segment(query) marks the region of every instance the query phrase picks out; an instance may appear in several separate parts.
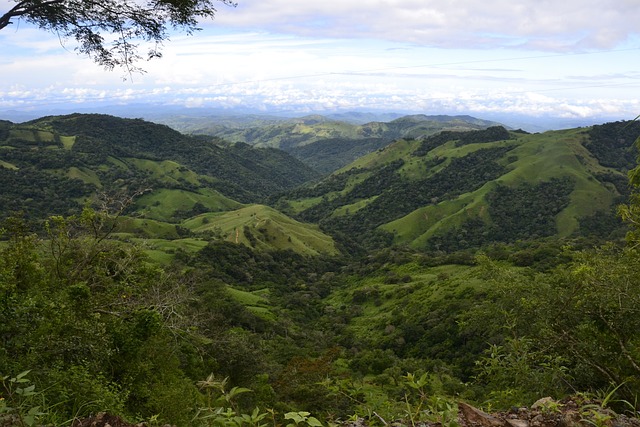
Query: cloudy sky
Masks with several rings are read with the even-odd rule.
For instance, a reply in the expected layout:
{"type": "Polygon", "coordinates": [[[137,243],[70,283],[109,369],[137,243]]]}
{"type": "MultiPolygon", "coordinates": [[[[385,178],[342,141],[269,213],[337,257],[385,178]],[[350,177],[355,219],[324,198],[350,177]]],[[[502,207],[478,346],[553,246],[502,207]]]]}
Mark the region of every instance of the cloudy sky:
{"type": "MultiPolygon", "coordinates": [[[[28,111],[33,109],[64,110],[99,105],[146,103],[181,106],[255,110],[289,114],[359,110],[425,113],[468,114],[484,117],[502,113],[592,120],[631,119],[640,114],[640,0],[269,0],[239,0],[236,8],[219,4],[216,20],[201,23],[202,30],[191,37],[176,33],[165,46],[163,58],[141,64],[147,73],[128,76],[121,70],[107,71],[74,52],[74,44],[20,23],[0,30],[0,110],[28,111]]],[[[0,14],[6,11],[13,0],[0,0],[0,14]]]]}

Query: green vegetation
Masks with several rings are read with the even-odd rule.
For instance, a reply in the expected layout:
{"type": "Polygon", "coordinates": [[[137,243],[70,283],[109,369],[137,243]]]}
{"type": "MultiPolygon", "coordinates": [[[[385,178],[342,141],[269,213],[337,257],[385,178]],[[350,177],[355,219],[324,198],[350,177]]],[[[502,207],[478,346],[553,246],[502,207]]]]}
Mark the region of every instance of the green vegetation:
{"type": "MultiPolygon", "coordinates": [[[[76,133],[75,143],[68,146],[55,138],[68,119],[47,118],[38,133],[25,124],[9,149],[1,148],[2,161],[17,168],[0,167],[11,183],[0,195],[8,204],[16,196],[24,213],[15,217],[4,211],[0,250],[0,424],[69,426],[74,419],[105,411],[135,423],[239,427],[273,425],[317,427],[357,419],[369,426],[438,424],[455,427],[458,403],[469,402],[484,409],[529,406],[541,397],[559,398],[577,393],[581,400],[577,412],[586,422],[604,426],[612,419],[604,406],[637,415],[640,390],[640,254],[637,249],[640,233],[640,167],[631,171],[632,194],[621,192],[623,171],[602,165],[588,150],[589,128],[530,135],[497,129],[471,134],[452,133],[426,152],[413,155],[427,141],[399,140],[316,183],[285,193],[266,193],[268,203],[309,222],[301,222],[266,204],[238,202],[216,187],[224,178],[204,173],[200,166],[147,150],[151,139],[118,146],[115,140],[149,132],[166,133],[138,120],[105,139],[91,116],[95,134],[76,133]],[[619,210],[629,229],[610,227],[612,205],[628,196],[619,210]],[[120,193],[97,191],[103,189],[118,186],[120,193]],[[602,396],[597,406],[591,397],[602,396]]],[[[561,404],[556,400],[541,404],[543,413],[555,413],[561,404]]],[[[250,159],[256,153],[240,145],[250,159]]]]}
{"type": "Polygon", "coordinates": [[[223,239],[235,243],[240,243],[257,249],[264,248],[269,248],[294,250],[296,253],[312,255],[321,254],[337,254],[333,240],[328,236],[320,231],[317,226],[301,223],[290,218],[269,207],[261,205],[252,205],[237,210],[216,214],[203,214],[184,222],[184,226],[195,233],[212,232],[218,235],[223,239]]]}
{"type": "MultiPolygon", "coordinates": [[[[273,204],[285,212],[307,221],[318,222],[324,230],[334,235],[345,246],[355,244],[367,247],[383,247],[389,243],[406,244],[418,249],[434,249],[448,251],[482,246],[492,242],[512,242],[549,236],[565,238],[582,235],[605,237],[624,234],[623,227],[612,213],[628,193],[624,168],[615,169],[599,161],[599,155],[588,150],[612,139],[621,144],[621,134],[628,140],[638,126],[625,123],[606,124],[596,132],[586,129],[573,129],[532,135],[521,132],[509,132],[500,127],[468,132],[446,131],[422,140],[400,140],[362,158],[315,184],[306,186],[280,196],[273,204]]],[[[633,154],[637,151],[626,146],[625,151],[633,154]]]]}
{"type": "MultiPolygon", "coordinates": [[[[226,145],[216,139],[187,137],[166,127],[143,121],[123,119],[102,115],[75,115],[47,117],[20,125],[5,123],[0,144],[0,177],[7,187],[0,195],[0,219],[17,214],[38,228],[49,215],[70,215],[99,199],[124,200],[135,196],[135,203],[128,206],[129,219],[120,223],[117,237],[121,239],[151,238],[178,239],[191,237],[195,222],[189,220],[200,215],[239,210],[244,205],[236,200],[254,202],[297,185],[318,175],[282,151],[270,149],[254,149],[245,144],[226,145]]],[[[331,238],[319,232],[316,226],[307,226],[271,212],[266,220],[274,219],[272,226],[258,228],[267,234],[256,231],[263,249],[291,249],[305,253],[335,252],[331,238]]],[[[204,246],[209,238],[223,238],[218,232],[225,224],[217,225],[215,215],[209,215],[208,227],[194,231],[204,246]]],[[[168,253],[153,252],[156,259],[170,260],[177,248],[161,245],[168,253]]]]}
{"type": "Polygon", "coordinates": [[[459,131],[480,130],[497,124],[467,116],[431,116],[417,115],[400,118],[387,123],[375,122],[358,125],[328,119],[321,116],[314,115],[301,118],[280,121],[273,123],[263,123],[244,125],[233,123],[214,125],[203,123],[193,124],[173,121],[171,125],[185,132],[217,136],[233,142],[240,142],[262,147],[274,147],[284,150],[321,173],[330,173],[347,165],[362,156],[383,148],[395,140],[403,138],[413,139],[435,134],[444,130],[459,131]]]}

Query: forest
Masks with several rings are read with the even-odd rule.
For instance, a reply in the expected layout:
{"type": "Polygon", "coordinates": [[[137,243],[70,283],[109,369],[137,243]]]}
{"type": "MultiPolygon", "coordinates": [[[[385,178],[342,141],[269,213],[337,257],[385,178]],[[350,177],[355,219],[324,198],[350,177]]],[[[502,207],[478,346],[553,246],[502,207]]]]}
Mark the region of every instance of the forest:
{"type": "MultiPolygon", "coordinates": [[[[580,401],[580,422],[598,427],[610,426],[613,411],[637,416],[640,387],[640,229],[640,168],[631,168],[628,193],[618,202],[618,221],[612,230],[558,238],[554,231],[557,215],[569,206],[579,178],[564,177],[487,186],[485,216],[472,217],[432,238],[425,249],[394,243],[393,234],[378,227],[424,206],[450,201],[509,171],[518,160],[512,152],[517,137],[500,127],[469,134],[449,134],[436,145],[432,136],[416,142],[417,157],[432,156],[426,173],[411,181],[398,173],[411,162],[410,156],[371,167],[355,167],[306,186],[289,184],[295,174],[302,183],[319,175],[273,151],[253,152],[248,145],[217,145],[200,136],[177,145],[182,136],[135,120],[127,123],[127,135],[109,132],[108,117],[76,118],[86,129],[70,128],[68,120],[47,119],[49,131],[78,136],[70,152],[61,140],[45,138],[41,143],[60,149],[30,150],[38,141],[27,137],[2,150],[2,165],[3,200],[28,199],[22,214],[18,205],[3,209],[0,260],[0,426],[66,426],[102,411],[147,426],[328,426],[358,422],[371,426],[439,424],[444,427],[458,426],[457,407],[465,402],[488,411],[530,406],[547,395],[555,406],[569,395],[580,401]],[[207,228],[195,249],[171,245],[170,257],[156,258],[148,240],[124,232],[124,224],[144,214],[143,193],[109,195],[95,190],[90,180],[67,179],[59,168],[84,168],[116,158],[130,165],[164,161],[169,155],[185,168],[176,182],[149,169],[97,167],[98,182],[115,186],[127,179],[167,190],[219,187],[243,201],[259,200],[276,208],[295,198],[312,197],[317,203],[292,213],[334,236],[338,250],[309,255],[290,248],[259,250],[254,239],[276,240],[267,220],[258,218],[255,226],[237,226],[230,239],[221,239],[222,228],[207,228]],[[467,153],[435,163],[433,150],[450,141],[454,149],[470,149],[467,153]],[[337,207],[364,199],[372,200],[349,217],[330,214],[337,207]],[[291,167],[267,176],[268,167],[285,162],[291,167]],[[123,149],[104,141],[137,140],[123,149]],[[84,205],[77,200],[95,193],[84,205]],[[248,244],[236,243],[244,233],[248,244]]],[[[189,226],[193,216],[202,227],[222,216],[203,201],[172,210],[168,224],[195,239],[199,229],[189,226]]],[[[612,223],[585,216],[583,231],[612,223]]],[[[595,149],[599,160],[611,166],[610,149],[595,149]]],[[[614,137],[610,146],[636,154],[614,137]]],[[[5,144],[17,133],[0,128],[5,144]]],[[[611,170],[609,180],[619,183],[619,173],[611,170]]],[[[589,131],[611,134],[601,127],[589,131]]]]}

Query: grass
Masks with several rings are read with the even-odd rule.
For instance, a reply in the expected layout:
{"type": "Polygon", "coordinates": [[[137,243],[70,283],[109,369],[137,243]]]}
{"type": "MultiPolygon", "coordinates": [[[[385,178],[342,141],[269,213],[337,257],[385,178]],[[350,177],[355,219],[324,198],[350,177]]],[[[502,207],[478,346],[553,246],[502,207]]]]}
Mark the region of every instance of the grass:
{"type": "MultiPolygon", "coordinates": [[[[570,177],[575,185],[569,204],[556,218],[557,236],[568,237],[578,230],[580,217],[608,210],[614,201],[616,193],[593,177],[593,173],[611,171],[601,166],[582,145],[581,140],[585,138],[583,129],[571,129],[528,135],[519,134],[513,139],[486,144],[472,144],[456,147],[453,140],[431,151],[427,156],[414,157],[410,154],[418,147],[419,142],[399,140],[383,149],[363,157],[343,169],[376,167],[401,158],[406,162],[398,171],[405,180],[414,181],[423,179],[445,167],[452,158],[461,157],[483,148],[508,145],[517,145],[498,162],[508,167],[508,171],[497,179],[487,183],[476,190],[436,204],[419,208],[405,216],[383,225],[379,228],[396,234],[396,243],[407,244],[417,248],[424,247],[431,236],[443,230],[458,226],[466,219],[477,215],[489,221],[487,195],[497,184],[514,187],[526,182],[535,184],[555,178],[570,177]],[[435,157],[448,159],[431,170],[427,170],[427,163],[435,157]]],[[[369,202],[363,200],[350,205],[339,206],[332,215],[351,215],[369,202]]],[[[364,173],[353,175],[349,180],[354,183],[364,179],[364,173]]],[[[304,200],[295,202],[304,206],[304,200]]]]}
{"type": "Polygon", "coordinates": [[[3,167],[7,169],[13,170],[17,170],[20,169],[16,166],[8,162],[0,160],[0,167],[3,167]]]}
{"type": "Polygon", "coordinates": [[[14,128],[10,130],[10,135],[7,142],[11,142],[12,139],[17,139],[35,144],[39,143],[43,143],[46,145],[52,144],[56,145],[56,137],[54,133],[49,131],[36,129],[26,127],[24,128],[14,128]]]}
{"type": "Polygon", "coordinates": [[[318,225],[306,224],[292,219],[272,208],[262,205],[250,205],[233,211],[218,213],[206,213],[185,221],[182,225],[196,233],[211,231],[220,233],[225,240],[258,248],[263,250],[284,249],[290,249],[296,252],[309,255],[326,254],[336,254],[337,250],[332,239],[320,231],[318,225]],[[245,228],[253,238],[248,238],[245,234],[245,228]]]}
{"type": "MultiPolygon", "coordinates": [[[[110,164],[116,167],[126,170],[130,170],[130,167],[124,161],[120,159],[115,157],[110,156],[106,159],[110,164]]],[[[111,165],[105,165],[101,168],[105,169],[108,169],[111,165]]]]}
{"type": "Polygon", "coordinates": [[[373,198],[359,200],[353,203],[348,205],[344,205],[336,209],[331,216],[333,217],[350,215],[365,207],[378,197],[377,196],[371,197],[373,198]]]}
{"type": "Polygon", "coordinates": [[[36,135],[32,129],[20,128],[15,128],[10,130],[10,136],[9,141],[12,139],[20,139],[26,141],[33,142],[37,142],[36,135]]]}
{"type": "Polygon", "coordinates": [[[53,143],[56,139],[54,134],[53,133],[49,131],[37,130],[38,131],[34,131],[37,140],[41,142],[49,142],[53,143]]]}
{"type": "Polygon", "coordinates": [[[60,140],[63,145],[64,149],[69,150],[71,150],[76,141],[76,137],[74,136],[60,136],[60,140]]]}
{"type": "Polygon", "coordinates": [[[120,233],[128,233],[140,237],[167,239],[173,240],[179,238],[175,225],[165,222],[142,218],[127,217],[123,217],[119,223],[117,231],[120,233]]]}
{"type": "Polygon", "coordinates": [[[373,168],[384,165],[398,159],[405,159],[409,158],[411,153],[419,146],[420,142],[415,140],[409,141],[401,139],[390,144],[384,148],[368,154],[358,159],[354,162],[336,172],[337,173],[346,171],[355,168],[373,168]]]}
{"type": "Polygon", "coordinates": [[[289,205],[293,212],[297,213],[301,212],[318,204],[323,201],[323,197],[317,197],[313,198],[308,198],[300,200],[293,200],[288,202],[289,205]]]}
{"type": "Polygon", "coordinates": [[[196,203],[200,203],[206,208],[211,211],[225,211],[239,208],[241,204],[230,199],[211,189],[204,188],[196,192],[184,190],[172,189],[159,189],[144,195],[138,199],[135,204],[136,208],[144,217],[161,221],[174,222],[180,221],[174,218],[176,211],[187,211],[192,209],[196,203]]]}
{"type": "Polygon", "coordinates": [[[259,290],[251,292],[241,290],[231,287],[227,287],[227,292],[236,300],[257,316],[267,320],[276,320],[276,315],[271,310],[270,304],[268,300],[265,296],[264,290],[259,290]]]}
{"type": "Polygon", "coordinates": [[[92,184],[98,188],[103,188],[99,178],[96,173],[92,170],[87,168],[70,167],[67,173],[67,176],[72,179],[78,179],[88,184],[92,184]]]}
{"type": "Polygon", "coordinates": [[[132,237],[128,239],[137,244],[141,245],[145,253],[149,256],[152,261],[162,264],[169,264],[173,259],[177,251],[183,251],[189,253],[195,253],[205,247],[208,243],[207,241],[195,238],[188,238],[171,240],[161,239],[148,239],[132,237]]]}
{"type": "Polygon", "coordinates": [[[189,169],[174,161],[164,160],[166,161],[154,161],[146,159],[136,158],[127,158],[122,160],[139,170],[143,170],[149,173],[153,179],[166,184],[177,184],[184,182],[195,185],[200,185],[202,180],[209,180],[208,178],[202,177],[189,169]]]}
{"type": "Polygon", "coordinates": [[[396,242],[404,242],[416,247],[424,247],[431,236],[443,229],[447,229],[458,226],[471,216],[484,215],[486,209],[484,197],[493,185],[488,183],[480,189],[472,193],[466,193],[452,200],[447,200],[435,205],[420,208],[401,218],[383,225],[379,228],[396,234],[396,242]]]}

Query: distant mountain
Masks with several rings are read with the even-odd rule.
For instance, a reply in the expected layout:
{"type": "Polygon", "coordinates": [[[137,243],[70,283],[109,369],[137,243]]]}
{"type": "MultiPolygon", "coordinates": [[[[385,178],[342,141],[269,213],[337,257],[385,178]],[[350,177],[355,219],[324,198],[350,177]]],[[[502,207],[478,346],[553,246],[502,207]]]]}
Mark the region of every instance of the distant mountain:
{"type": "Polygon", "coordinates": [[[149,120],[158,123],[164,124],[182,133],[197,135],[212,135],[223,129],[245,129],[277,124],[285,122],[291,119],[285,117],[249,114],[241,115],[210,115],[198,116],[175,114],[167,115],[150,115],[149,120]]]}
{"type": "Polygon", "coordinates": [[[350,112],[336,113],[330,114],[326,114],[327,117],[333,120],[346,122],[356,124],[363,124],[373,122],[386,122],[394,120],[403,116],[404,114],[390,112],[386,113],[382,112],[363,112],[354,111],[350,112]]]}
{"type": "Polygon", "coordinates": [[[330,138],[343,138],[358,139],[375,137],[385,139],[389,141],[401,137],[420,137],[444,130],[475,130],[497,125],[499,123],[474,118],[470,116],[431,116],[421,115],[403,116],[388,122],[381,122],[373,121],[358,125],[344,121],[335,120],[321,115],[309,115],[301,117],[283,120],[270,119],[259,121],[253,125],[248,125],[249,121],[230,121],[228,117],[220,119],[211,120],[210,125],[191,130],[186,126],[182,126],[181,130],[188,133],[205,134],[220,137],[232,142],[242,142],[261,147],[271,147],[278,148],[288,151],[295,147],[299,147],[330,138]]]}
{"type": "MultiPolygon", "coordinates": [[[[381,148],[399,138],[418,138],[445,130],[475,130],[497,125],[497,123],[468,116],[433,116],[421,115],[403,116],[387,122],[373,121],[361,124],[345,121],[340,121],[320,115],[311,115],[298,118],[283,120],[268,119],[251,123],[251,119],[240,121],[229,121],[228,117],[213,120],[207,125],[203,119],[198,119],[198,126],[187,127],[188,120],[179,125],[175,123],[171,125],[188,133],[213,135],[232,142],[242,142],[258,147],[273,147],[282,149],[322,173],[329,173],[346,165],[361,156],[381,148]]],[[[356,117],[364,118],[370,116],[353,113],[344,118],[352,119],[356,117]]]]}
{"type": "MultiPolygon", "coordinates": [[[[74,114],[66,116],[51,116],[20,124],[0,120],[0,180],[3,184],[0,194],[0,219],[20,212],[28,221],[40,221],[52,215],[66,215],[78,213],[86,202],[104,193],[113,198],[142,193],[129,208],[120,232],[127,236],[168,239],[197,238],[202,235],[208,238],[235,240],[233,233],[216,223],[216,215],[207,217],[207,230],[201,230],[188,219],[201,215],[234,211],[233,216],[250,233],[256,222],[247,209],[249,205],[318,177],[317,173],[281,150],[254,148],[246,144],[227,144],[214,137],[194,137],[186,136],[166,126],[135,119],[124,119],[111,116],[74,114]]],[[[330,238],[321,234],[317,229],[274,214],[270,216],[272,234],[294,230],[300,236],[306,228],[320,248],[311,243],[306,248],[296,240],[265,240],[261,247],[288,248],[311,254],[334,250],[330,238]]]]}
{"type": "MultiPolygon", "coordinates": [[[[512,242],[543,237],[563,237],[592,235],[607,236],[619,230],[614,207],[628,195],[626,171],[635,164],[636,151],[633,142],[640,134],[640,122],[619,123],[534,134],[497,127],[468,132],[446,131],[420,139],[399,139],[384,148],[371,153],[332,174],[315,185],[297,189],[275,202],[281,210],[304,221],[319,222],[322,228],[343,239],[370,246],[384,246],[393,242],[423,249],[451,251],[496,242],[512,242]]],[[[403,122],[421,119],[410,117],[399,120],[403,122]]]]}

